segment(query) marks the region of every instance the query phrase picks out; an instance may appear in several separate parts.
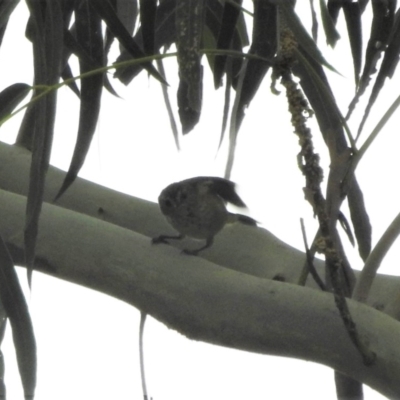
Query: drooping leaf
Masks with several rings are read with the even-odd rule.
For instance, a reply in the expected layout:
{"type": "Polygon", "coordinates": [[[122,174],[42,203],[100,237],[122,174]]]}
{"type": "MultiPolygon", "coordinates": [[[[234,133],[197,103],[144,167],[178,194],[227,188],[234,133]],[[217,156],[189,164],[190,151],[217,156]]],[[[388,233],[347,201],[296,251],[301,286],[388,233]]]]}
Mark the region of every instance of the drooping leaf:
{"type": "Polygon", "coordinates": [[[138,13],[138,5],[137,0],[116,0],[116,12],[119,19],[130,35],[132,35],[135,29],[136,24],[136,20],[138,13]]]}
{"type": "MultiPolygon", "coordinates": [[[[114,0],[115,7],[116,9],[116,13],[121,22],[131,36],[132,36],[135,28],[138,14],[138,5],[137,0],[114,0]]],[[[111,31],[107,28],[106,32],[105,43],[105,55],[107,55],[112,42],[115,37],[111,31]]],[[[125,48],[119,43],[121,53],[125,48]]]]}
{"type": "MultiPolygon", "coordinates": [[[[73,182],[77,176],[83,164],[90,146],[96,127],[100,110],[101,98],[103,83],[103,72],[90,76],[81,79],[81,88],[80,92],[81,96],[79,123],[77,139],[71,163],[68,171],[61,188],[55,199],[58,199],[67,189],[73,182]]],[[[104,67],[103,39],[101,25],[101,20],[98,14],[94,12],[90,1],[84,0],[77,4],[75,11],[76,39],[77,51],[79,56],[80,75],[84,74],[96,68],[104,67]]]]}
{"type": "Polygon", "coordinates": [[[328,12],[334,25],[335,27],[337,22],[338,16],[340,11],[343,6],[343,0],[328,0],[327,6],[328,12]]]}
{"type": "MultiPolygon", "coordinates": [[[[272,61],[277,49],[277,10],[276,6],[262,0],[256,0],[254,3],[253,29],[252,42],[249,53],[268,59],[272,61]]],[[[239,130],[242,121],[244,117],[244,112],[254,97],[268,69],[273,64],[270,62],[253,58],[248,60],[242,88],[237,107],[236,125],[236,129],[239,130]]]]}
{"type": "MultiPolygon", "coordinates": [[[[220,25],[217,43],[217,49],[227,50],[231,47],[231,43],[239,16],[241,12],[238,6],[241,6],[243,0],[235,0],[236,5],[226,1],[224,5],[222,20],[220,25]]],[[[214,59],[214,82],[215,88],[219,88],[222,84],[222,77],[224,73],[227,57],[226,55],[216,55],[214,59]]]]}
{"type": "Polygon", "coordinates": [[[2,1],[0,5],[0,27],[2,27],[7,24],[10,16],[19,2],[21,0],[5,0],[7,1],[2,1]]]}
{"type": "MultiPolygon", "coordinates": [[[[172,108],[168,92],[168,87],[165,85],[161,85],[163,94],[164,102],[166,107],[170,122],[170,124],[177,150],[180,150],[179,137],[178,129],[176,121],[174,115],[173,108],[172,108]]],[[[166,79],[165,72],[163,64],[162,59],[159,59],[155,62],[157,62],[157,66],[160,73],[163,77],[165,79],[166,79]]]]}
{"type": "Polygon", "coordinates": [[[18,105],[27,95],[31,89],[29,85],[22,83],[17,83],[11,85],[0,92],[0,121],[9,116],[12,112],[18,105]]]}
{"type": "Polygon", "coordinates": [[[227,126],[229,114],[231,98],[231,84],[232,86],[231,77],[232,73],[231,72],[232,67],[232,63],[231,59],[227,59],[227,77],[225,87],[224,106],[223,111],[221,131],[219,144],[218,149],[219,150],[221,146],[224,139],[227,126]]]}
{"type": "Polygon", "coordinates": [[[155,25],[157,5],[157,0],[140,0],[140,17],[142,30],[143,46],[144,51],[146,55],[150,55],[154,54],[155,50],[155,25]]]}
{"type": "Polygon", "coordinates": [[[78,97],[79,99],[80,97],[80,91],[77,85],[75,80],[71,80],[73,77],[73,75],[69,64],[65,65],[63,70],[61,74],[62,79],[65,81],[69,81],[67,85],[78,97]]]}
{"type": "Polygon", "coordinates": [[[318,21],[316,11],[315,12],[314,0],[310,0],[310,4],[312,23],[311,31],[312,33],[312,37],[315,42],[317,42],[318,38],[318,21]]]}
{"type": "Polygon", "coordinates": [[[11,257],[5,244],[0,235],[0,299],[9,319],[12,329],[12,333],[17,359],[19,371],[24,391],[25,399],[33,399],[36,385],[37,360],[36,357],[36,344],[32,322],[30,318],[28,307],[19,282],[11,257]]]}
{"type": "MultiPolygon", "coordinates": [[[[56,108],[57,91],[53,90],[32,104],[25,114],[16,142],[32,150],[32,158],[24,234],[28,279],[30,284],[32,274],[39,217],[41,209],[46,172],[48,167],[52,143],[56,108]]],[[[26,0],[29,8],[34,62],[34,84],[50,87],[59,82],[61,73],[63,41],[63,18],[59,0],[48,0],[41,2],[33,0],[26,0]]],[[[42,89],[36,89],[33,96],[40,94],[42,89]]]]}
{"type": "Polygon", "coordinates": [[[362,34],[361,11],[358,2],[350,3],[352,2],[346,2],[343,7],[349,38],[352,56],[353,60],[354,72],[356,87],[358,87],[361,69],[362,59],[362,34]]]}
{"type": "Polygon", "coordinates": [[[351,218],[358,246],[359,254],[363,261],[365,262],[371,251],[372,235],[372,229],[369,217],[365,206],[364,197],[360,187],[357,181],[354,178],[347,195],[351,218]]]}
{"type": "Polygon", "coordinates": [[[9,18],[16,6],[19,2],[19,0],[5,0],[7,1],[2,1],[0,4],[0,45],[1,45],[7,26],[9,18]]]}
{"type": "MultiPolygon", "coordinates": [[[[169,48],[171,44],[175,42],[176,33],[175,24],[175,20],[176,0],[162,0],[157,8],[155,27],[155,47],[156,51],[160,51],[161,47],[169,48]]],[[[139,64],[121,68],[116,71],[114,76],[127,86],[143,69],[139,64]]],[[[134,40],[140,48],[143,48],[142,30],[140,26],[134,38],[134,40]]],[[[121,55],[117,58],[116,63],[126,61],[132,58],[126,50],[121,52],[121,55]]]]}
{"type": "MultiPolygon", "coordinates": [[[[3,353],[0,349],[0,399],[6,399],[5,373],[5,366],[3,353]]],[[[7,325],[7,317],[6,313],[2,304],[0,304],[0,346],[2,343],[4,338],[5,332],[7,325]]]]}
{"type": "Polygon", "coordinates": [[[314,112],[322,135],[325,142],[332,153],[330,157],[335,157],[336,153],[345,151],[348,147],[343,128],[344,119],[341,115],[339,108],[334,98],[325,73],[321,65],[307,53],[300,48],[297,57],[298,62],[293,64],[292,68],[293,72],[300,80],[300,84],[314,112]]]}
{"type": "Polygon", "coordinates": [[[178,99],[178,110],[182,127],[183,134],[190,132],[199,120],[202,106],[202,95],[203,75],[200,52],[203,33],[203,29],[205,10],[205,0],[177,0],[176,5],[175,17],[176,35],[176,45],[178,53],[179,85],[177,97],[178,99]]]}
{"type": "Polygon", "coordinates": [[[290,4],[290,2],[279,2],[279,7],[288,25],[295,36],[297,41],[306,52],[320,64],[323,65],[333,71],[336,72],[335,68],[327,62],[313,40],[304,27],[294,9],[290,4]]]}
{"type": "MultiPolygon", "coordinates": [[[[71,54],[73,54],[77,56],[79,60],[83,61],[87,64],[86,73],[99,67],[99,63],[92,59],[92,57],[85,47],[80,44],[76,37],[76,24],[74,24],[70,30],[64,29],[64,42],[65,46],[64,51],[64,69],[62,74],[63,80],[69,79],[73,77],[71,70],[68,63],[68,60],[71,54]]],[[[111,85],[108,79],[107,75],[104,75],[103,84],[106,89],[112,94],[117,97],[119,97],[111,85]]],[[[79,90],[74,80],[67,84],[74,92],[74,93],[78,94],[79,90]]],[[[104,50],[102,53],[104,61],[101,66],[105,66],[107,58],[104,50]]],[[[105,50],[106,46],[103,46],[105,50]]]]}
{"type": "Polygon", "coordinates": [[[325,0],[320,0],[320,9],[322,22],[326,38],[326,40],[327,44],[334,48],[337,42],[340,38],[340,35],[336,29],[331,17],[329,13],[326,5],[325,0]]]}
{"type": "MultiPolygon", "coordinates": [[[[205,27],[204,42],[206,48],[216,49],[216,45],[219,35],[223,12],[223,8],[218,0],[208,0],[207,2],[205,27]],[[209,47],[212,41],[214,45],[209,47]],[[209,38],[210,35],[213,39],[209,38]]],[[[249,44],[249,40],[247,34],[246,24],[242,13],[240,13],[233,34],[231,42],[231,50],[242,52],[244,47],[249,44]]],[[[236,57],[231,59],[232,67],[226,70],[227,73],[231,74],[230,79],[232,88],[236,88],[239,75],[243,65],[243,58],[236,57]]],[[[212,71],[214,72],[214,55],[210,54],[206,54],[212,71]]]]}
{"type": "Polygon", "coordinates": [[[383,87],[387,77],[391,78],[398,64],[400,51],[400,13],[399,10],[396,14],[394,25],[390,36],[389,43],[384,55],[383,60],[374,85],[358,131],[358,136],[359,136],[369,115],[371,109],[379,95],[380,92],[383,87]]]}
{"type": "Polygon", "coordinates": [[[350,118],[351,114],[353,111],[360,98],[364,93],[370,82],[372,75],[376,73],[377,64],[380,58],[382,53],[386,48],[393,25],[396,5],[397,0],[390,0],[387,2],[377,1],[373,1],[372,4],[373,17],[370,36],[366,50],[364,70],[361,77],[356,95],[352,101],[351,101],[346,119],[350,118]]]}
{"type": "MultiPolygon", "coordinates": [[[[129,33],[118,17],[115,10],[110,3],[109,0],[89,0],[94,9],[105,23],[109,29],[130,54],[134,58],[143,58],[145,55],[129,33]]],[[[148,62],[141,64],[149,73],[151,75],[162,83],[166,84],[153,65],[148,62]]]]}
{"type": "MultiPolygon", "coordinates": [[[[251,58],[244,61],[245,68],[243,67],[236,89],[236,95],[231,115],[229,151],[227,164],[225,173],[225,177],[229,178],[233,164],[237,138],[238,133],[245,114],[245,110],[249,105],[256,93],[268,69],[272,63],[267,61],[251,58]]],[[[253,29],[252,42],[249,53],[271,60],[271,62],[276,52],[277,44],[277,7],[269,2],[262,0],[256,0],[254,3],[253,29]]]]}

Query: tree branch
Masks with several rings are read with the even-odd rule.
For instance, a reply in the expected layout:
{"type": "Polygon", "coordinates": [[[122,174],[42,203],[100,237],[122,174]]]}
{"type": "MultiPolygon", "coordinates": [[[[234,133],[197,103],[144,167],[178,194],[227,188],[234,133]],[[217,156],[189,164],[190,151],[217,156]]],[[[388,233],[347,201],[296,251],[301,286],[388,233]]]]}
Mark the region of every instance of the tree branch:
{"type": "MultiPolygon", "coordinates": [[[[36,269],[56,277],[77,283],[105,293],[129,303],[190,338],[242,350],[311,360],[329,366],[365,383],[391,398],[400,397],[400,382],[396,373],[400,368],[400,351],[398,347],[400,324],[390,317],[363,304],[349,300],[349,306],[361,335],[368,339],[370,347],[379,356],[374,367],[365,367],[347,335],[331,295],[312,289],[252,276],[228,269],[198,257],[186,257],[171,246],[152,246],[148,237],[88,216],[45,203],[42,212],[37,247],[36,269]]],[[[0,191],[0,200],[3,212],[0,232],[9,247],[14,260],[18,263],[23,263],[23,232],[26,198],[6,191],[0,191]]],[[[238,226],[242,240],[243,247],[248,248],[246,242],[250,228],[238,226]]]]}

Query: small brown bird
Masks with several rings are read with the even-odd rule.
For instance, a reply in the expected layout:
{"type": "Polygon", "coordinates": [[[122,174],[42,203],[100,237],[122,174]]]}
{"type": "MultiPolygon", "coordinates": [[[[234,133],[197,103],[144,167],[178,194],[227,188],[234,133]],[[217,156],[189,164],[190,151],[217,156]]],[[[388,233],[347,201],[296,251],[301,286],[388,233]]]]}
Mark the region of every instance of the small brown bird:
{"type": "Polygon", "coordinates": [[[197,239],[206,239],[206,244],[198,249],[192,250],[187,249],[183,250],[185,254],[196,255],[201,251],[211,246],[215,235],[224,227],[226,223],[232,223],[238,221],[248,225],[257,226],[256,221],[252,218],[244,215],[231,213],[226,210],[226,203],[228,202],[239,207],[247,207],[235,191],[235,183],[225,179],[217,177],[197,177],[174,183],[166,187],[161,193],[158,199],[161,211],[166,217],[168,221],[180,234],[176,236],[161,235],[157,238],[153,238],[152,243],[168,243],[165,239],[182,239],[187,236],[197,239]]]}

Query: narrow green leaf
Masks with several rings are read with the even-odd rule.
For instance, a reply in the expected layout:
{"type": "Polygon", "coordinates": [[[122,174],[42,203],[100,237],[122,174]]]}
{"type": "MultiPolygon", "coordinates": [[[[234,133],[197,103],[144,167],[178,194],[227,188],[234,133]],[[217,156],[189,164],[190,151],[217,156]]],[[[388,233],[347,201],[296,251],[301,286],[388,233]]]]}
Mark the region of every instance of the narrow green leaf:
{"type": "MultiPolygon", "coordinates": [[[[223,11],[222,20],[219,28],[219,32],[217,42],[217,49],[228,50],[231,46],[232,39],[233,37],[238,19],[241,12],[239,8],[229,2],[225,2],[223,11]]],[[[215,88],[219,88],[222,84],[222,78],[225,71],[225,68],[227,57],[226,55],[216,55],[214,61],[214,82],[215,88]]],[[[241,7],[242,1],[243,0],[236,0],[235,3],[241,7]]]]}
{"type": "Polygon", "coordinates": [[[1,45],[7,26],[9,18],[16,6],[19,2],[19,0],[3,0],[0,4],[0,45],[1,45]]]}
{"type": "MultiPolygon", "coordinates": [[[[0,399],[5,400],[6,398],[5,374],[5,365],[3,353],[0,349],[0,399]]],[[[3,305],[1,301],[0,302],[0,346],[3,342],[3,341],[7,325],[7,315],[3,305]]]]}
{"type": "Polygon", "coordinates": [[[365,123],[374,104],[379,95],[380,92],[384,85],[385,81],[387,77],[392,77],[395,70],[397,66],[399,60],[400,48],[400,13],[397,13],[395,23],[391,35],[388,46],[385,52],[383,60],[374,85],[367,105],[361,122],[358,131],[358,136],[360,135],[365,123]]]}
{"type": "Polygon", "coordinates": [[[300,49],[297,55],[298,62],[293,64],[293,72],[300,80],[300,84],[314,112],[321,132],[325,142],[330,149],[332,158],[336,157],[336,154],[345,151],[348,147],[343,127],[345,123],[345,119],[341,114],[334,98],[326,76],[322,66],[309,55],[300,49]]]}
{"type": "MultiPolygon", "coordinates": [[[[25,231],[25,250],[27,266],[28,280],[31,283],[39,216],[41,209],[46,174],[49,163],[52,142],[55,117],[57,91],[52,91],[46,96],[34,103],[26,112],[19,134],[18,141],[30,144],[32,151],[32,157],[26,214],[25,231]],[[29,126],[26,122],[30,122],[29,126]]],[[[34,85],[41,85],[52,86],[59,82],[61,71],[63,40],[63,19],[59,0],[48,0],[41,2],[33,0],[27,0],[31,18],[34,62],[34,85]]],[[[36,89],[34,95],[38,93],[36,89]]]]}
{"type": "Polygon", "coordinates": [[[362,191],[357,181],[353,180],[347,195],[348,202],[351,218],[358,246],[359,254],[363,261],[365,262],[371,251],[372,239],[372,228],[366,208],[362,191]]]}
{"type": "Polygon", "coordinates": [[[327,44],[334,48],[337,42],[340,38],[340,35],[336,29],[331,17],[329,13],[326,5],[325,0],[320,0],[320,9],[322,22],[326,38],[326,40],[327,44]]]}
{"type": "Polygon", "coordinates": [[[354,72],[356,87],[358,87],[361,69],[362,61],[362,31],[361,12],[358,2],[350,3],[346,2],[343,6],[344,13],[348,32],[352,56],[353,60],[354,72]]]}
{"type": "Polygon", "coordinates": [[[77,85],[75,80],[70,81],[72,77],[73,79],[73,75],[69,64],[66,64],[61,74],[61,76],[64,81],[68,81],[67,85],[80,99],[80,91],[77,85]]]}
{"type": "Polygon", "coordinates": [[[0,235],[0,298],[9,319],[12,328],[12,332],[16,353],[18,365],[22,383],[24,389],[25,399],[33,399],[36,385],[36,370],[37,366],[36,353],[36,345],[32,322],[30,318],[29,312],[11,257],[5,244],[0,235]]]}
{"type": "Polygon", "coordinates": [[[205,10],[204,4],[205,0],[177,0],[175,16],[176,32],[176,43],[178,54],[179,77],[180,79],[178,91],[178,110],[182,127],[183,134],[190,132],[199,120],[202,106],[202,90],[203,78],[200,49],[202,40],[205,10]]]}
{"type": "MultiPolygon", "coordinates": [[[[223,8],[218,0],[207,0],[205,27],[203,37],[204,47],[208,49],[216,49],[216,45],[219,35],[223,12],[223,8]]],[[[244,20],[243,13],[240,13],[233,34],[230,46],[230,49],[235,51],[242,52],[244,47],[249,44],[246,25],[244,20]]],[[[232,68],[227,69],[227,73],[231,74],[230,79],[232,87],[236,88],[239,77],[243,64],[243,59],[239,57],[235,57],[232,61],[232,68]]],[[[211,70],[214,72],[214,61],[215,55],[211,54],[207,54],[207,58],[209,62],[211,70]]]]}
{"type": "Polygon", "coordinates": [[[227,77],[225,87],[224,105],[223,112],[221,131],[219,144],[218,149],[219,150],[220,149],[224,139],[228,121],[230,107],[231,97],[231,84],[232,86],[231,77],[232,73],[231,72],[232,64],[232,60],[228,58],[227,65],[227,77]]]}
{"type": "Polygon", "coordinates": [[[372,4],[373,18],[371,28],[371,32],[366,51],[364,68],[356,95],[350,104],[346,119],[349,119],[360,98],[365,92],[370,82],[372,77],[377,72],[377,64],[388,43],[391,31],[393,27],[396,4],[396,0],[391,0],[387,2],[373,1],[372,4]]]}
{"type": "MultiPolygon", "coordinates": [[[[277,50],[277,7],[263,0],[255,0],[254,5],[253,30],[252,38],[253,37],[249,53],[263,57],[272,60],[277,50]]],[[[255,59],[249,59],[247,65],[242,88],[237,106],[236,127],[238,130],[243,120],[245,111],[254,97],[268,69],[272,65],[269,62],[255,59]]]]}
{"type": "MultiPolygon", "coordinates": [[[[71,163],[68,171],[61,188],[57,195],[55,201],[59,198],[75,180],[84,162],[92,140],[96,127],[100,110],[101,98],[103,83],[103,74],[96,74],[81,80],[80,100],[81,98],[78,134],[71,163]]],[[[94,12],[90,0],[84,0],[79,3],[75,9],[76,39],[78,45],[81,50],[79,53],[87,54],[79,59],[80,71],[81,75],[96,68],[104,67],[103,39],[101,25],[101,20],[98,14],[94,12]]]]}
{"type": "Polygon", "coordinates": [[[31,89],[29,85],[22,83],[17,83],[11,85],[0,92],[0,121],[9,116],[22,100],[24,99],[31,89]]]}
{"type": "MultiPolygon", "coordinates": [[[[179,135],[177,125],[169,97],[168,91],[168,87],[165,85],[161,85],[163,94],[164,102],[166,107],[170,122],[170,124],[177,150],[180,150],[179,137],[179,135]]],[[[164,68],[163,63],[161,59],[157,59],[157,66],[160,73],[163,78],[166,79],[165,71],[164,68]]]]}
{"type": "MultiPolygon", "coordinates": [[[[131,55],[133,58],[140,58],[146,56],[129,33],[118,17],[115,10],[110,3],[109,0],[90,0],[91,4],[101,18],[113,34],[131,55]]],[[[162,83],[167,84],[165,82],[151,63],[147,62],[142,65],[150,74],[162,83]]]]}
{"type": "Polygon", "coordinates": [[[116,12],[119,19],[130,35],[132,35],[135,29],[138,12],[138,5],[137,0],[116,0],[116,12]]]}
{"type": "Polygon", "coordinates": [[[337,22],[338,16],[340,11],[343,6],[343,0],[328,0],[327,6],[328,12],[332,21],[334,25],[335,27],[337,22]]]}
{"type": "Polygon", "coordinates": [[[10,16],[19,2],[21,0],[5,0],[1,2],[0,7],[0,27],[4,27],[8,22],[10,16]]]}
{"type": "MultiPolygon", "coordinates": [[[[233,166],[238,133],[245,115],[245,110],[249,105],[256,93],[268,69],[272,65],[269,62],[252,58],[248,58],[243,62],[243,66],[238,79],[236,89],[236,94],[231,113],[229,135],[229,145],[228,158],[225,170],[225,177],[229,179],[233,166]]],[[[275,5],[263,0],[254,0],[254,6],[252,44],[248,53],[256,55],[272,60],[276,52],[277,46],[277,25],[278,11],[275,5]]]]}
{"type": "MultiPolygon", "coordinates": [[[[163,0],[157,8],[155,27],[155,51],[160,52],[161,47],[169,48],[175,41],[176,35],[175,22],[176,0],[163,0]]],[[[141,71],[143,68],[139,65],[133,65],[125,68],[120,68],[116,71],[114,76],[127,86],[141,71]]],[[[142,36],[142,29],[140,26],[134,38],[134,39],[138,46],[142,48],[143,47],[142,36]]],[[[132,58],[130,54],[125,49],[118,58],[116,62],[120,62],[128,60],[132,58]]]]}
{"type": "Polygon", "coordinates": [[[312,31],[312,37],[315,42],[317,42],[318,38],[318,21],[316,11],[315,12],[314,0],[308,0],[310,1],[310,5],[312,22],[311,33],[312,31]]]}
{"type": "Polygon", "coordinates": [[[154,54],[155,50],[155,24],[157,5],[157,0],[140,0],[140,15],[142,31],[143,48],[146,55],[150,55],[154,54]]]}
{"type": "Polygon", "coordinates": [[[280,9],[286,20],[288,25],[294,34],[298,42],[307,53],[320,64],[326,67],[335,72],[337,72],[333,66],[327,62],[311,37],[306,30],[302,24],[294,9],[289,2],[279,2],[276,0],[272,1],[279,5],[280,9]]]}

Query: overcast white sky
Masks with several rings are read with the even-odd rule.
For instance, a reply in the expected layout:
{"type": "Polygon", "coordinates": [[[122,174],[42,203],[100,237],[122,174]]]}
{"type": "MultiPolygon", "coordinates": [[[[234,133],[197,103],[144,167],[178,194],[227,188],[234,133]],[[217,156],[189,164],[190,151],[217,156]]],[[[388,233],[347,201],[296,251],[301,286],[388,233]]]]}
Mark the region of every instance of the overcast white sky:
{"type": "MultiPolygon", "coordinates": [[[[138,351],[139,311],[107,296],[56,279],[35,273],[32,293],[29,300],[38,344],[39,370],[37,400],[141,399],[138,351]]],[[[227,141],[216,158],[223,104],[223,92],[205,91],[202,119],[195,131],[181,140],[182,152],[176,151],[158,83],[144,74],[127,88],[112,81],[122,99],[117,99],[105,93],[102,112],[93,145],[81,176],[121,191],[155,201],[161,189],[171,182],[198,175],[223,175],[227,141]]],[[[149,394],[156,400],[275,399],[321,399],[321,390],[327,400],[336,399],[332,370],[309,362],[257,355],[190,341],[149,317],[145,330],[145,350],[149,394]]],[[[309,239],[313,236],[316,226],[310,207],[303,200],[303,179],[296,165],[299,148],[286,114],[285,94],[275,97],[269,94],[270,81],[267,77],[257,97],[251,105],[241,130],[232,179],[239,183],[241,194],[249,207],[251,215],[282,240],[302,249],[299,219],[304,217],[309,239]],[[283,206],[282,199],[291,198],[291,207],[283,206]],[[268,115],[268,124],[261,123],[260,116],[268,115]]],[[[392,183],[398,180],[399,117],[395,116],[359,166],[358,177],[364,191],[373,226],[374,244],[398,212],[400,192],[392,183]]],[[[27,67],[26,54],[31,51],[29,41],[15,42],[24,32],[27,14],[25,2],[21,2],[13,16],[0,52],[0,90],[14,82],[32,83],[32,71],[27,67]]],[[[72,154],[77,127],[78,103],[69,89],[64,88],[59,91],[59,113],[56,126],[52,164],[67,169],[72,154]]],[[[344,76],[334,76],[334,88],[344,112],[354,92],[352,68],[343,62],[348,51],[347,46],[339,44],[342,56],[327,53],[327,58],[344,76]]],[[[22,397],[9,331],[3,346],[6,364],[6,383],[10,400],[22,397]]],[[[385,99],[382,109],[372,116],[365,132],[365,137],[398,93],[388,88],[379,100],[385,99]]],[[[398,274],[398,243],[382,265],[381,272],[398,274]]],[[[20,122],[20,116],[2,126],[2,140],[12,142],[20,122]]],[[[314,123],[313,128],[317,148],[326,167],[328,160],[314,123]]],[[[176,77],[168,74],[171,98],[175,99],[176,77]]],[[[384,399],[380,395],[366,388],[366,400],[384,399]]],[[[350,250],[352,263],[360,269],[361,264],[354,250],[350,250]]],[[[176,60],[169,59],[164,62],[173,72],[176,60]]],[[[212,79],[205,67],[206,80],[212,79]]],[[[400,87],[397,80],[390,88],[400,87]]],[[[25,281],[25,270],[20,277],[25,281]]],[[[322,46],[324,41],[320,31],[322,46]]]]}

